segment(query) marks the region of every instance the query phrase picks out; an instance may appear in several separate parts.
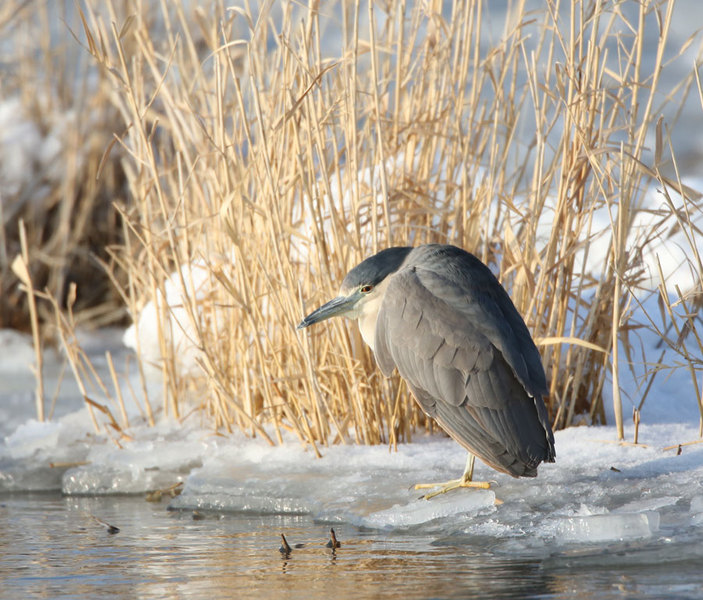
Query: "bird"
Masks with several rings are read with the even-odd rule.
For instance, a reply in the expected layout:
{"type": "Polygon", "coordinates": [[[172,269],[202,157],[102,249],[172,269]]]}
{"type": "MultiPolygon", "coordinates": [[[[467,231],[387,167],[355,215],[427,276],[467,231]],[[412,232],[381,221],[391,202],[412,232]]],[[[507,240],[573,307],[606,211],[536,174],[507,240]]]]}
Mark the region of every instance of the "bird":
{"type": "Polygon", "coordinates": [[[475,456],[497,471],[516,477],[535,477],[541,462],[555,462],[554,437],[543,398],[548,392],[545,374],[539,353],[524,321],[506,291],[488,267],[472,254],[454,245],[429,244],[420,246],[389,247],[364,260],[349,271],[342,283],[339,295],[306,316],[296,328],[302,329],[335,316],[344,316],[357,321],[363,340],[372,350],[380,370],[389,378],[396,368],[423,411],[440,425],[446,433],[468,451],[466,467],[460,479],[440,484],[420,484],[416,488],[442,487],[427,498],[461,487],[490,487],[486,482],[472,482],[475,456]]]}

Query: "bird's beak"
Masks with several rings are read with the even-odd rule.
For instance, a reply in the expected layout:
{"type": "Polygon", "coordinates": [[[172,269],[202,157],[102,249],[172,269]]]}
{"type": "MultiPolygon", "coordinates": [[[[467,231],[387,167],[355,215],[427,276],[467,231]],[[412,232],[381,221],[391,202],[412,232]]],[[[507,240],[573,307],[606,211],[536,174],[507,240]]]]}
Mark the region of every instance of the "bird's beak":
{"type": "Polygon", "coordinates": [[[297,329],[305,328],[316,323],[336,316],[340,316],[345,314],[353,309],[358,299],[355,293],[349,296],[338,296],[325,304],[308,315],[298,324],[297,329]]]}

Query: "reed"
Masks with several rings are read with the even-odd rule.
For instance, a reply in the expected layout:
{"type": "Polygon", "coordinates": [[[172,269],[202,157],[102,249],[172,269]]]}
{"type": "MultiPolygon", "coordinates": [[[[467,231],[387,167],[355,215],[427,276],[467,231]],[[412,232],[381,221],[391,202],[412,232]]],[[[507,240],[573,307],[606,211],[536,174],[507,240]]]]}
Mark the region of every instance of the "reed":
{"type": "MultiPolygon", "coordinates": [[[[659,84],[669,41],[673,2],[607,3],[574,0],[569,11],[550,0],[543,10],[529,12],[524,2],[512,2],[504,15],[488,14],[483,2],[415,2],[264,3],[254,11],[213,2],[202,8],[189,3],[87,2],[81,5],[74,35],[99,66],[101,97],[119,117],[100,164],[117,154],[128,194],[114,202],[124,225],[123,243],[111,245],[106,263],[134,320],[150,301],[155,309],[161,392],[154,410],[182,418],[197,406],[216,430],[238,429],[279,444],[288,430],[315,450],[329,443],[396,444],[431,426],[398,378],[384,380],[355,328],[339,320],[300,334],[294,326],[310,308],[333,296],[346,271],[370,253],[387,246],[438,242],[459,244],[488,263],[511,293],[541,348],[550,386],[549,409],[556,427],[604,420],[603,401],[615,402],[619,436],[624,437],[618,373],[639,359],[630,307],[648,281],[639,261],[646,245],[674,221],[690,231],[693,249],[698,196],[677,182],[672,150],[658,120],[663,107],[695,83],[694,74],[667,95],[659,84]],[[671,201],[646,236],[634,236],[647,188],[654,183],[681,196],[685,209],[671,201]],[[643,68],[643,41],[653,22],[659,27],[653,66],[643,68]],[[606,243],[607,259],[595,269],[588,258],[606,243]],[[603,398],[607,376],[613,379],[614,398],[603,398]],[[647,145],[653,130],[660,132],[655,153],[647,145]],[[192,352],[186,369],[182,342],[184,335],[192,352]]],[[[693,306],[701,297],[667,289],[665,279],[658,291],[667,310],[659,327],[675,327],[676,340],[666,337],[695,381],[702,350],[693,306]]],[[[153,406],[144,383],[145,407],[153,406]]]]}

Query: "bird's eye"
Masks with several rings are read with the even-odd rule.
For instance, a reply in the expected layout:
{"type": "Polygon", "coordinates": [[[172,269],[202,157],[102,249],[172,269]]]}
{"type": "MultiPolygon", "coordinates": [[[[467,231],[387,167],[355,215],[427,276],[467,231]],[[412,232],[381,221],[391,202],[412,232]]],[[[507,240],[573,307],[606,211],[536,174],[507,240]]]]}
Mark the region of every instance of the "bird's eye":
{"type": "Polygon", "coordinates": [[[360,291],[365,294],[370,292],[373,288],[373,285],[365,285],[360,288],[360,291]]]}

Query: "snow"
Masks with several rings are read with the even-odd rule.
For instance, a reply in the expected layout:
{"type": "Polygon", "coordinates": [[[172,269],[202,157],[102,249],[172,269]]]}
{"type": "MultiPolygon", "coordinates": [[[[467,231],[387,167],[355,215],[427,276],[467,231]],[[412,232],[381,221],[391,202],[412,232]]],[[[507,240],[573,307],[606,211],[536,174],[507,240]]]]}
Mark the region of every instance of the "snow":
{"type": "MultiPolygon", "coordinates": [[[[41,213],[46,198],[62,181],[66,175],[65,153],[80,120],[72,110],[61,113],[44,112],[44,124],[32,118],[18,97],[3,98],[0,94],[0,197],[2,201],[2,225],[10,224],[27,205],[41,213]]],[[[74,154],[77,164],[73,167],[78,170],[83,160],[83,151],[74,154]]],[[[82,117],[86,122],[88,114],[82,117]]]]}
{"type": "MultiPolygon", "coordinates": [[[[152,300],[146,302],[134,319],[134,323],[126,329],[122,338],[124,345],[138,352],[147,374],[155,377],[159,377],[162,358],[159,333],[160,312],[164,311],[166,315],[163,326],[163,337],[166,344],[172,346],[176,371],[185,376],[199,373],[198,359],[203,355],[198,342],[199,338],[196,326],[188,308],[189,298],[192,298],[195,311],[194,317],[201,328],[212,313],[213,328],[217,329],[219,322],[216,314],[206,308],[217,287],[212,274],[213,264],[202,259],[196,259],[192,263],[183,265],[180,270],[169,274],[164,283],[164,291],[156,290],[156,303],[152,300]]],[[[234,256],[228,260],[224,260],[216,266],[225,269],[225,273],[230,279],[234,278],[234,256]]]]}
{"type": "Polygon", "coordinates": [[[43,139],[38,127],[35,123],[26,117],[19,99],[11,98],[0,103],[0,182],[6,196],[12,198],[19,196],[25,187],[31,185],[32,170],[31,165],[38,161],[43,139]]]}
{"type": "MultiPolygon", "coordinates": [[[[685,203],[678,190],[657,185],[648,189],[642,196],[640,206],[636,207],[627,242],[628,252],[639,254],[639,264],[643,269],[642,289],[634,291],[641,297],[662,283],[659,268],[660,264],[668,290],[673,291],[677,285],[684,292],[691,290],[699,283],[695,266],[695,255],[692,244],[699,255],[703,250],[699,236],[694,232],[703,226],[703,211],[698,203],[690,200],[685,203]],[[687,213],[694,230],[688,232],[681,226],[687,213]]],[[[584,250],[578,250],[574,263],[576,268],[583,267],[583,272],[597,278],[602,274],[608,263],[608,253],[612,243],[613,223],[617,223],[617,205],[609,206],[604,204],[594,210],[591,216],[591,230],[579,232],[579,241],[584,247],[588,241],[588,256],[584,262],[584,250]]],[[[554,213],[557,203],[557,198],[549,197],[537,225],[537,239],[539,252],[545,248],[554,227],[554,213]]],[[[699,177],[684,177],[681,184],[699,193],[703,191],[703,179],[699,177]]],[[[512,212],[510,220],[511,227],[515,230],[520,226],[523,216],[512,212]]],[[[515,203],[519,206],[527,203],[525,198],[515,198],[515,203]]]]}

